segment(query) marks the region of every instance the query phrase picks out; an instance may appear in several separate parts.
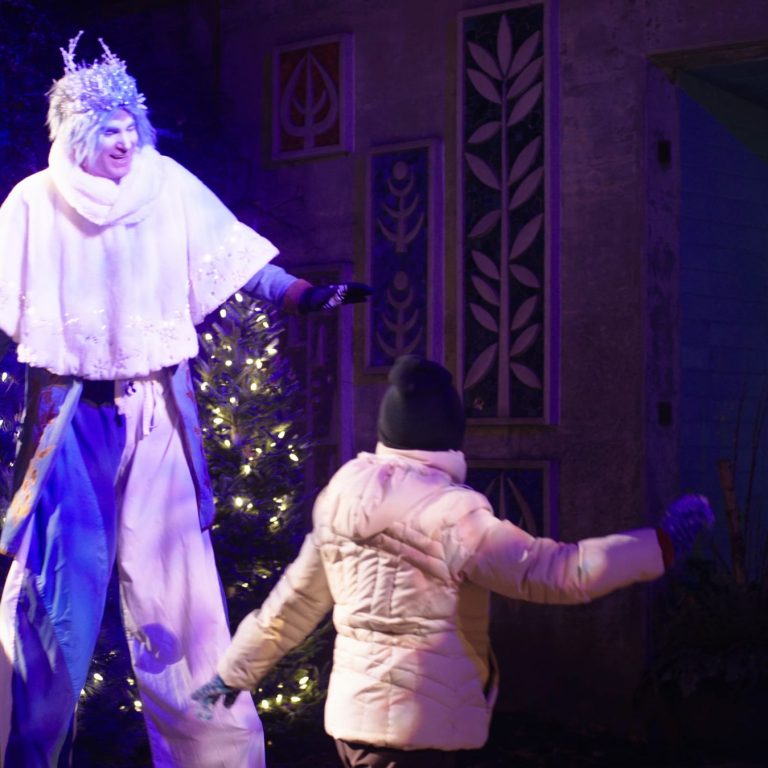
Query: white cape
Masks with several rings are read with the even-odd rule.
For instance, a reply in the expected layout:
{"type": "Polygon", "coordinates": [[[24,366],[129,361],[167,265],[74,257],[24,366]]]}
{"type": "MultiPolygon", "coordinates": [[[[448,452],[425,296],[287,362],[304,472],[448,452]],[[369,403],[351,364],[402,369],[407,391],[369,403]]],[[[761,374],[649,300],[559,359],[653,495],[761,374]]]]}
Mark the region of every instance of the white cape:
{"type": "Polygon", "coordinates": [[[56,141],[50,151],[49,168],[23,180],[14,188],[0,209],[0,328],[18,343],[18,359],[61,375],[74,375],[91,379],[117,379],[145,375],[197,355],[198,346],[195,325],[242,286],[278,253],[274,245],[238,220],[206,186],[176,162],[147,146],[136,152],[130,173],[119,184],[88,174],[74,164],[56,141]]]}

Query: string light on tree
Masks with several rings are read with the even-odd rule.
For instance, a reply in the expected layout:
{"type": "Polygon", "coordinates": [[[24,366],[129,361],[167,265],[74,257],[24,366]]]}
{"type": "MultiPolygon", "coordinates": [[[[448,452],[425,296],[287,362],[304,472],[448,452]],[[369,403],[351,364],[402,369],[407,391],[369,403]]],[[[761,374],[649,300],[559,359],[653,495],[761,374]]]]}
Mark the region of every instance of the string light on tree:
{"type": "MultiPolygon", "coordinates": [[[[196,364],[197,389],[207,456],[217,502],[217,520],[213,537],[233,628],[247,612],[259,606],[288,564],[294,559],[307,528],[300,512],[304,461],[309,452],[308,438],[296,429],[303,397],[286,357],[280,354],[283,323],[245,294],[236,294],[218,313],[214,321],[200,335],[201,353],[196,364]]],[[[324,695],[320,672],[312,662],[330,634],[328,627],[276,666],[255,699],[258,708],[270,721],[264,725],[275,742],[296,718],[309,717],[320,718],[318,710],[324,695]]]]}

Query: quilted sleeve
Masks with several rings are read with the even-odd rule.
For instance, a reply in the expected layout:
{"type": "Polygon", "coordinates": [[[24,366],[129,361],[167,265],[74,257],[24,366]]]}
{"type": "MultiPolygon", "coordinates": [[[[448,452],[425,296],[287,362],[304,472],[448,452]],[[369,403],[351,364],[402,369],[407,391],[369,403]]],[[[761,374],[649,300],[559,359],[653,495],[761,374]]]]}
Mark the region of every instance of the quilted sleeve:
{"type": "Polygon", "coordinates": [[[319,551],[310,533],[305,539],[298,557],[286,570],[261,607],[244,618],[237,630],[231,644],[219,662],[217,672],[228,685],[242,689],[252,689],[279,659],[302,642],[319,623],[332,607],[332,601],[319,551]]]}
{"type": "Polygon", "coordinates": [[[464,577],[490,590],[509,597],[540,603],[566,604],[587,602],[630,584],[657,578],[664,573],[662,555],[655,530],[648,528],[568,543],[532,536],[508,521],[499,520],[485,510],[479,510],[464,517],[457,526],[454,536],[465,544],[466,556],[461,569],[464,577]]]}

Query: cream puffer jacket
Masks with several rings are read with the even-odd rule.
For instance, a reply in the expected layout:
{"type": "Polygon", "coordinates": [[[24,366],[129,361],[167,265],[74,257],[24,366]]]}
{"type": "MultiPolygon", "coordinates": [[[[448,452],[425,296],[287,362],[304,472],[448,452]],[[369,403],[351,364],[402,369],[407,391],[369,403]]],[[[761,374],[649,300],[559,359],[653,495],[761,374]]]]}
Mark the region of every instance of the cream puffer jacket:
{"type": "Polygon", "coordinates": [[[314,529],[307,537],[300,552],[261,607],[243,620],[217,671],[228,685],[251,690],[278,659],[303,640],[332,607],[337,636],[325,712],[325,730],[334,738],[392,748],[456,750],[478,748],[486,741],[497,684],[488,633],[490,592],[541,603],[582,603],[630,583],[656,578],[663,573],[662,556],[655,531],[650,528],[567,544],[532,536],[508,522],[496,518],[486,497],[462,485],[467,468],[462,452],[399,451],[379,444],[375,454],[363,453],[342,467],[319,496],[314,507],[314,529]]]}

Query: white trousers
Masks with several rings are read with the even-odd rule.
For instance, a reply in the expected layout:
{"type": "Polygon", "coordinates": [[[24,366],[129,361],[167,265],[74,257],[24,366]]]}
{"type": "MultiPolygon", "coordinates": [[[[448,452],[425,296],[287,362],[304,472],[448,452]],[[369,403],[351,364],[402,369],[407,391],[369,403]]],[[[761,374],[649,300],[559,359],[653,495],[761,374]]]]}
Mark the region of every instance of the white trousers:
{"type": "MultiPolygon", "coordinates": [[[[231,710],[218,705],[211,721],[198,719],[190,694],[214,675],[216,663],[230,641],[223,594],[215,564],[209,532],[200,530],[195,489],[178,428],[179,418],[164,373],[140,381],[118,383],[115,404],[125,417],[127,437],[115,483],[117,518],[117,567],[123,620],[146,723],[155,768],[262,768],[265,764],[262,727],[249,693],[240,694],[231,710]]],[[[14,561],[3,598],[3,611],[12,611],[16,604],[14,585],[20,587],[25,569],[23,558],[14,561]]]]}

